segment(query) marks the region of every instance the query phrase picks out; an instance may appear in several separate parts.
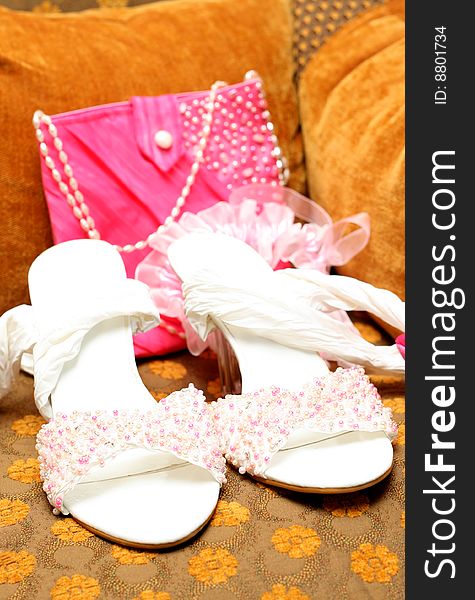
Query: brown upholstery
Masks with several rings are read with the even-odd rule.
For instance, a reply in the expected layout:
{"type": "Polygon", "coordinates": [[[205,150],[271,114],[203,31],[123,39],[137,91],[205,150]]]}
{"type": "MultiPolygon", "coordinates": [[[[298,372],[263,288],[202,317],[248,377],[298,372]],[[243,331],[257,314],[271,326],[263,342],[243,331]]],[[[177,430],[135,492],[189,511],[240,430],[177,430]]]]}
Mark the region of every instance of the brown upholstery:
{"type": "Polygon", "coordinates": [[[405,258],[404,247],[404,167],[405,149],[404,126],[404,22],[403,3],[398,0],[363,14],[337,32],[310,60],[301,78],[299,93],[308,182],[311,195],[329,211],[335,219],[360,211],[367,211],[371,217],[372,231],[369,246],[339,271],[391,290],[404,297],[405,258]]]}
{"type": "MultiPolygon", "coordinates": [[[[404,382],[392,377],[373,378],[387,407],[392,408],[400,429],[395,445],[395,468],[386,481],[360,493],[336,496],[309,496],[270,488],[230,470],[216,514],[201,536],[167,553],[135,551],[109,543],[87,532],[72,519],[53,516],[39,480],[35,435],[42,422],[34,405],[32,378],[23,374],[13,391],[0,402],[0,597],[18,600],[315,600],[404,599],[404,382]]],[[[31,125],[32,111],[39,106],[50,113],[125,98],[133,94],[152,94],[206,88],[216,79],[239,80],[247,69],[256,68],[265,79],[273,117],[293,173],[292,186],[302,190],[304,181],[290,50],[289,8],[285,0],[175,0],[132,10],[90,11],[82,14],[48,15],[13,13],[0,8],[0,312],[27,298],[26,272],[31,260],[51,242],[39,171],[39,159],[31,125]]],[[[365,209],[371,213],[374,235],[368,250],[345,270],[401,291],[403,256],[402,152],[403,143],[401,91],[403,23],[400,4],[370,12],[335,33],[344,20],[378,0],[290,0],[300,29],[294,32],[295,42],[307,46],[294,49],[302,72],[300,96],[310,190],[335,218],[365,209]],[[312,52],[323,42],[327,32],[335,34],[311,57],[312,52]]],[[[162,359],[142,361],[139,368],[143,381],[157,400],[193,381],[213,401],[220,393],[216,359],[209,351],[197,358],[183,352],[162,359]]],[[[35,8],[44,12],[91,7],[95,0],[0,0],[15,8],[35,8]]],[[[388,338],[374,323],[358,315],[357,328],[373,343],[388,343],[388,338]]],[[[98,6],[134,4],[143,0],[97,0],[98,6]]],[[[136,510],[147,510],[153,520],[154,508],[143,501],[136,510]]]]}
{"type": "Polygon", "coordinates": [[[27,299],[26,277],[28,267],[37,254],[52,244],[47,213],[41,185],[38,151],[31,122],[34,110],[40,108],[50,114],[103,103],[124,100],[133,95],[155,95],[174,92],[208,89],[215,80],[241,81],[246,71],[253,67],[265,80],[270,109],[284,152],[289,159],[293,177],[291,184],[300,189],[303,185],[302,153],[298,134],[298,114],[292,72],[290,11],[286,0],[241,0],[235,3],[224,0],[183,0],[179,2],[161,2],[131,9],[92,10],[80,13],[38,15],[0,9],[0,200],[0,312],[27,299]]]}

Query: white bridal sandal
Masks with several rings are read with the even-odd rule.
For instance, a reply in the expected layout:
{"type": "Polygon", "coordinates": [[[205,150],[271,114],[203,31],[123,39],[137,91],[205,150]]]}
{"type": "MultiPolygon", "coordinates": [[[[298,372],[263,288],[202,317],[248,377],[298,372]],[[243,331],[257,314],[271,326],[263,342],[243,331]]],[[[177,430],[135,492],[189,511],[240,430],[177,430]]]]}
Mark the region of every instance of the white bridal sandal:
{"type": "Polygon", "coordinates": [[[19,306],[0,317],[0,393],[7,393],[20,362],[22,353],[32,349],[35,381],[35,401],[40,412],[49,422],[38,432],[37,443],[43,487],[56,514],[69,514],[89,530],[109,540],[134,547],[165,548],[186,541],[204,527],[214,512],[225,473],[225,465],[210,411],[201,392],[191,385],[157,403],[142,383],[135,364],[132,340],[132,331],[144,331],[158,324],[159,317],[146,285],[126,277],[122,259],[114,247],[103,241],[75,240],[52,247],[39,256],[30,267],[29,284],[32,306],[19,306]]]}
{"type": "Polygon", "coordinates": [[[377,347],[367,342],[351,328],[326,313],[337,309],[368,308],[369,304],[380,307],[379,316],[387,317],[386,303],[395,321],[403,320],[404,304],[393,294],[346,277],[339,287],[330,275],[295,274],[289,270],[274,272],[264,259],[248,245],[230,236],[210,233],[193,233],[180,238],[170,246],[168,256],[172,266],[182,281],[186,314],[193,327],[204,340],[215,326],[223,333],[236,354],[242,377],[242,395],[229,395],[213,404],[214,417],[224,455],[242,473],[246,472],[272,485],[308,493],[340,493],[363,489],[384,479],[392,469],[393,451],[391,441],[398,431],[389,409],[383,407],[380,396],[365,374],[363,366],[378,371],[400,373],[404,371],[404,361],[396,347],[377,347]],[[351,368],[339,368],[332,373],[319,353],[342,362],[351,368]]]}

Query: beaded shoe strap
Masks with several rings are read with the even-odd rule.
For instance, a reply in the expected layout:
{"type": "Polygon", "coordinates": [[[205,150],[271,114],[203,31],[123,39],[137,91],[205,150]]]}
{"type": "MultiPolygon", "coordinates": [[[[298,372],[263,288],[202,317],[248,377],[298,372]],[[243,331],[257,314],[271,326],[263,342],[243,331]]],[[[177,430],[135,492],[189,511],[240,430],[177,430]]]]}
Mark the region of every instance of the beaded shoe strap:
{"type": "Polygon", "coordinates": [[[392,419],[391,410],[383,406],[379,393],[361,368],[339,369],[323,377],[317,378],[297,393],[277,387],[240,395],[231,395],[212,403],[213,419],[220,436],[220,445],[225,457],[243,473],[248,472],[255,475],[265,476],[265,471],[270,465],[272,458],[286,443],[293,431],[300,429],[328,435],[354,431],[384,431],[391,440],[397,434],[397,425],[392,419]]]}
{"type": "Polygon", "coordinates": [[[40,474],[46,494],[55,514],[69,514],[64,502],[65,495],[84,479],[94,467],[104,467],[106,462],[128,449],[141,448],[154,452],[167,452],[179,459],[207,470],[221,485],[225,480],[225,460],[219,448],[218,439],[203,393],[190,384],[188,388],[173,393],[158,403],[154,409],[143,413],[136,410],[120,410],[88,412],[57,413],[49,423],[43,426],[38,434],[36,447],[39,455],[40,474]]]}

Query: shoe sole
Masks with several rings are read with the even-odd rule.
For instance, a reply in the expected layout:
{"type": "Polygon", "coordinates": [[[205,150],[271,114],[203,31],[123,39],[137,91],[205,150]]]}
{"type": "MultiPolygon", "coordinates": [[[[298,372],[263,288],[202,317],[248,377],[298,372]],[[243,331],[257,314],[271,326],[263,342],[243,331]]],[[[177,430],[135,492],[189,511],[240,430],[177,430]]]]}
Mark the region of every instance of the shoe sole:
{"type": "Polygon", "coordinates": [[[73,519],[83,527],[95,535],[107,541],[127,547],[129,547],[146,550],[162,550],[178,546],[190,540],[200,533],[208,524],[212,518],[215,511],[213,511],[206,521],[198,528],[187,536],[177,541],[168,543],[155,545],[156,544],[142,544],[126,540],[112,536],[94,528],[84,523],[77,519],[73,519]]]}
{"type": "Polygon", "coordinates": [[[356,486],[341,488],[319,488],[301,487],[255,476],[250,476],[255,480],[262,484],[289,490],[301,493],[316,494],[342,494],[360,491],[368,488],[379,483],[389,476],[393,468],[394,463],[392,463],[389,469],[379,477],[369,482],[356,486]]]}

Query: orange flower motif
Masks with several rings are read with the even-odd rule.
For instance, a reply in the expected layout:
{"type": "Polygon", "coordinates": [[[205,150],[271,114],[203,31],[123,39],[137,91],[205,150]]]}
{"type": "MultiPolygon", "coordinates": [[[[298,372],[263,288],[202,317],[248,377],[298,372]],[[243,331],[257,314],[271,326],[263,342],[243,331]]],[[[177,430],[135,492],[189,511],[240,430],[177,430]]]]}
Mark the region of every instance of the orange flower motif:
{"type": "Polygon", "coordinates": [[[399,561],[397,555],[391,552],[386,546],[382,545],[373,546],[371,543],[362,543],[358,549],[352,552],[351,559],[351,567],[352,571],[359,575],[365,582],[371,583],[375,582],[382,583],[389,583],[394,575],[398,574],[399,568],[399,561]]]}
{"type": "Polygon", "coordinates": [[[112,556],[121,564],[132,564],[139,565],[148,564],[155,555],[153,552],[148,552],[140,550],[136,550],[128,549],[124,547],[117,545],[113,545],[111,552],[112,556]]]}
{"type": "Polygon", "coordinates": [[[155,592],[151,590],[145,590],[138,595],[132,600],[171,600],[170,594],[166,592],[155,592]]]}
{"type": "Polygon", "coordinates": [[[185,377],[187,373],[186,367],[178,362],[170,360],[157,360],[148,363],[148,367],[152,373],[166,379],[172,379],[176,380],[181,379],[185,377]]]}
{"type": "Polygon", "coordinates": [[[207,385],[207,392],[211,395],[215,396],[216,397],[220,396],[222,392],[222,387],[220,378],[219,377],[217,378],[209,381],[207,385]]]}
{"type": "Polygon", "coordinates": [[[261,600],[311,600],[309,596],[301,591],[299,588],[293,586],[287,589],[285,585],[281,584],[277,584],[272,586],[272,591],[266,592],[261,596],[261,600]]]}
{"type": "Polygon", "coordinates": [[[235,501],[228,502],[223,500],[219,500],[217,506],[215,513],[209,525],[216,527],[225,526],[236,526],[248,521],[250,517],[250,510],[235,501]]]}
{"type": "Polygon", "coordinates": [[[237,573],[238,560],[229,551],[223,548],[218,548],[215,550],[211,548],[206,548],[197,555],[192,557],[189,561],[189,565],[188,572],[199,581],[208,585],[214,585],[226,583],[229,577],[235,576],[237,573]]]}
{"type": "Polygon", "coordinates": [[[280,528],[275,531],[271,539],[272,543],[278,552],[286,554],[291,558],[301,558],[314,555],[320,547],[321,541],[315,530],[298,525],[294,525],[288,528],[280,528]]]}
{"type": "Polygon", "coordinates": [[[58,579],[55,584],[50,593],[51,600],[95,600],[100,594],[100,587],[98,581],[93,578],[78,574],[75,574],[71,577],[63,576],[58,579]]]}
{"type": "Polygon", "coordinates": [[[38,13],[57,13],[61,12],[61,10],[59,6],[49,0],[43,0],[42,2],[33,7],[33,12],[38,13]]]}
{"type": "Polygon", "coordinates": [[[28,458],[26,461],[22,459],[17,460],[8,468],[7,473],[9,477],[13,480],[28,484],[36,482],[40,482],[39,464],[37,458],[28,458]]]}
{"type": "Polygon", "coordinates": [[[398,434],[396,439],[395,442],[397,445],[405,445],[405,423],[402,423],[398,425],[398,434]]]}
{"type": "Polygon", "coordinates": [[[16,434],[23,436],[35,436],[41,428],[46,422],[41,416],[37,415],[25,415],[24,417],[16,420],[12,423],[11,428],[16,434]]]}
{"type": "Polygon", "coordinates": [[[405,398],[402,396],[396,396],[392,398],[383,399],[383,403],[385,407],[389,408],[395,413],[405,413],[405,398]]]}
{"type": "Polygon", "coordinates": [[[17,552],[9,551],[0,553],[0,584],[12,584],[20,582],[32,573],[36,565],[36,559],[34,556],[23,550],[24,551],[17,552]]]}
{"type": "Polygon", "coordinates": [[[323,501],[323,508],[334,516],[337,517],[347,517],[354,518],[360,516],[369,509],[369,500],[366,494],[355,493],[337,496],[333,495],[326,496],[323,501]]]}
{"type": "Polygon", "coordinates": [[[52,525],[51,530],[52,534],[63,541],[78,543],[84,542],[84,541],[93,536],[93,534],[80,525],[73,518],[65,518],[61,519],[57,519],[55,523],[52,525]]]}
{"type": "Polygon", "coordinates": [[[0,527],[3,527],[15,524],[20,521],[26,518],[30,509],[27,504],[17,499],[11,500],[5,498],[0,500],[0,527]]]}

